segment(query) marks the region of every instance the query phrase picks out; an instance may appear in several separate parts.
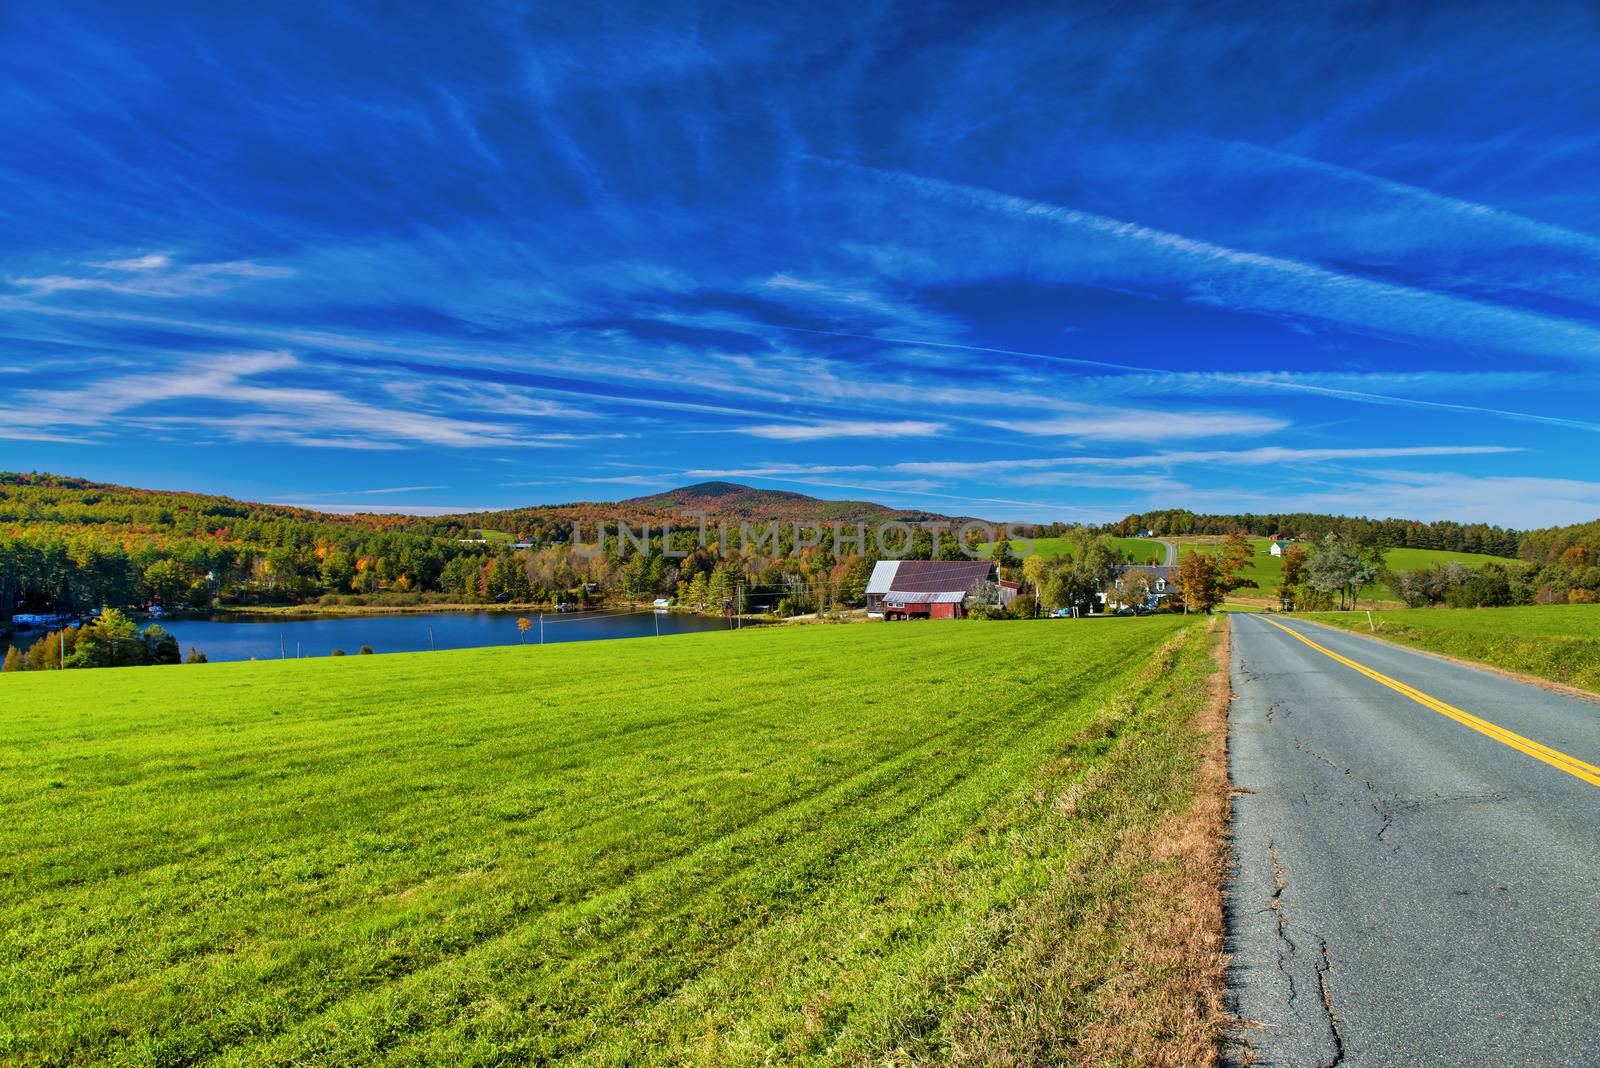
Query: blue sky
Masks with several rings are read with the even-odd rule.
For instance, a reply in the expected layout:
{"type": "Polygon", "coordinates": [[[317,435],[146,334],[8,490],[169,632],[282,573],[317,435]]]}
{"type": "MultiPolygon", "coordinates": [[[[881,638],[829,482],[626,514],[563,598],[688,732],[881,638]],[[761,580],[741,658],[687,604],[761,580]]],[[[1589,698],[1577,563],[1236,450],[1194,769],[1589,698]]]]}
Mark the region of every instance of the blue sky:
{"type": "Polygon", "coordinates": [[[632,496],[708,477],[994,518],[1101,521],[1155,506],[1231,512],[1298,509],[1537,526],[1600,517],[1600,13],[1545,4],[1536,20],[1503,5],[1217,5],[1199,14],[1130,5],[411,5],[104,5],[68,3],[0,7],[0,466],[344,510],[446,510],[632,496]]]}

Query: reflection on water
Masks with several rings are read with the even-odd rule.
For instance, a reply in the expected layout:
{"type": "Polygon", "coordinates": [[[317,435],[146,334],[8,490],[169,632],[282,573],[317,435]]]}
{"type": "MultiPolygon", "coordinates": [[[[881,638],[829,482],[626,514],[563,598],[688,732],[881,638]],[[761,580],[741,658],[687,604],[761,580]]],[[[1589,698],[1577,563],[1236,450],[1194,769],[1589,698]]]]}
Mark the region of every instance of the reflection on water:
{"type": "MultiPolygon", "coordinates": [[[[645,611],[605,611],[544,614],[542,626],[538,614],[520,613],[534,623],[525,635],[519,633],[516,612],[450,612],[349,616],[227,616],[204,619],[182,618],[158,621],[177,638],[185,655],[193,645],[214,662],[301,656],[327,656],[337,647],[354,656],[363,645],[370,645],[376,653],[383,653],[539,643],[549,643],[639,637],[727,629],[727,620],[687,614],[645,611]]],[[[25,647],[44,635],[43,630],[18,633],[13,642],[25,647]]]]}

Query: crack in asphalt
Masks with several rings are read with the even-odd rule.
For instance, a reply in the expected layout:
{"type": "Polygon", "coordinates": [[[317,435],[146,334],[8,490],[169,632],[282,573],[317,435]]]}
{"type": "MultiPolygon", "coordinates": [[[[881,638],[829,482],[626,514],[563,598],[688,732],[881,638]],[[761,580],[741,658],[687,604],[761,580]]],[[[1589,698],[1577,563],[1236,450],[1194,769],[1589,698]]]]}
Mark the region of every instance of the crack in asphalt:
{"type": "Polygon", "coordinates": [[[1335,1068],[1343,1062],[1346,1052],[1342,1024],[1333,1006],[1328,977],[1331,970],[1331,963],[1326,940],[1318,938],[1321,964],[1315,967],[1323,1009],[1328,1024],[1334,1055],[1332,1059],[1324,1062],[1319,1068],[1335,1068]]]}
{"type": "Polygon", "coordinates": [[[1288,937],[1286,929],[1287,925],[1283,907],[1282,895],[1287,887],[1282,867],[1278,857],[1276,843],[1269,841],[1269,853],[1273,869],[1274,890],[1267,908],[1275,914],[1277,936],[1281,944],[1277,956],[1278,967],[1288,983],[1288,1005],[1293,1006],[1297,996],[1296,984],[1289,964],[1296,951],[1295,943],[1288,937]]]}
{"type": "MultiPolygon", "coordinates": [[[[1271,861],[1274,888],[1267,909],[1275,914],[1277,936],[1279,943],[1277,958],[1278,966],[1288,985],[1287,1005],[1292,1008],[1296,1004],[1299,992],[1291,966],[1298,952],[1297,943],[1289,936],[1284,895],[1288,886],[1285,870],[1279,856],[1276,840],[1269,840],[1268,852],[1271,861]]],[[[1333,1006],[1328,976],[1332,967],[1326,939],[1317,937],[1320,961],[1312,961],[1317,980],[1322,1017],[1327,1026],[1333,1057],[1319,1064],[1319,1068],[1335,1068],[1344,1061],[1346,1050],[1342,1024],[1333,1006]]]]}
{"type": "MultiPolygon", "coordinates": [[[[1326,755],[1305,744],[1297,735],[1293,740],[1296,749],[1306,753],[1348,778],[1365,786],[1368,792],[1379,796],[1368,799],[1368,803],[1379,819],[1380,825],[1375,835],[1375,840],[1384,841],[1386,833],[1392,825],[1395,812],[1412,807],[1421,807],[1426,802],[1412,803],[1402,802],[1398,794],[1394,795],[1394,807],[1385,804],[1380,790],[1374,782],[1355,773],[1351,768],[1341,765],[1326,755]]],[[[1308,803],[1310,798],[1302,795],[1308,803]]]]}

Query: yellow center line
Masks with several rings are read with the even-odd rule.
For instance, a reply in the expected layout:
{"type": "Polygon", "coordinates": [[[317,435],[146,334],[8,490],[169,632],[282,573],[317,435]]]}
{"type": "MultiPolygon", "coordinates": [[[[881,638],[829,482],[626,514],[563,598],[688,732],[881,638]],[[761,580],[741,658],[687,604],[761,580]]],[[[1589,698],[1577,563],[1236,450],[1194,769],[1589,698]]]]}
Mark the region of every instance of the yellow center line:
{"type": "Polygon", "coordinates": [[[1274,620],[1258,617],[1334,660],[1439,713],[1510,747],[1600,788],[1600,768],[1520,735],[1451,705],[1334,651],[1274,620]]]}

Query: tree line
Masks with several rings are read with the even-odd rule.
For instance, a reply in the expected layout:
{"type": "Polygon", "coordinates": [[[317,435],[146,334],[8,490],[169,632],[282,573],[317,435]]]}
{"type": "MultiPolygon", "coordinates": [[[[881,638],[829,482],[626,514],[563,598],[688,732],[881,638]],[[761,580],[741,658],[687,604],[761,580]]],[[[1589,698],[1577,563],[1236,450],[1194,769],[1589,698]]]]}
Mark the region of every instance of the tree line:
{"type": "MultiPolygon", "coordinates": [[[[879,549],[823,527],[817,544],[797,544],[791,524],[780,524],[756,547],[700,543],[700,533],[675,516],[625,505],[577,504],[448,517],[338,516],[197,494],[144,491],[54,476],[0,473],[0,626],[17,611],[83,616],[93,608],[160,605],[170,610],[311,602],[395,605],[442,602],[547,604],[676,596],[681,602],[718,607],[736,590],[758,591],[764,603],[791,613],[859,599],[879,549]],[[635,529],[631,538],[600,526],[621,517],[635,529]],[[513,539],[534,544],[514,550],[513,539]]],[[[1102,529],[1060,523],[1031,527],[1032,536],[1066,537],[1076,548],[1030,586],[1047,608],[1081,605],[1113,581],[1108,568],[1120,560],[1104,535],[1291,534],[1319,547],[1332,537],[1340,550],[1326,557],[1370,562],[1387,547],[1441,548],[1518,557],[1522,562],[1474,572],[1494,582],[1493,590],[1452,573],[1410,580],[1402,599],[1412,601],[1505,597],[1517,602],[1584,600],[1600,589],[1600,522],[1521,533],[1483,524],[1427,523],[1301,514],[1218,516],[1173,510],[1135,514],[1102,529]]],[[[901,559],[967,559],[968,552],[951,531],[917,527],[901,559]]],[[[1306,605],[1353,596],[1308,582],[1288,584],[1306,605]]],[[[1011,576],[1021,578],[1022,561],[1006,560],[1011,576]]]]}
{"type": "Polygon", "coordinates": [[[158,624],[141,627],[118,608],[110,608],[101,612],[91,623],[50,632],[30,645],[25,652],[17,646],[8,647],[0,671],[5,672],[138,666],[206,662],[206,656],[192,646],[185,660],[175,637],[158,624]]]}
{"type": "Polygon", "coordinates": [[[1375,519],[1306,513],[1212,515],[1176,509],[1134,514],[1101,529],[1116,536],[1137,536],[1147,530],[1157,537],[1201,535],[1224,535],[1235,532],[1258,537],[1279,536],[1319,543],[1330,533],[1361,547],[1436,549],[1517,558],[1528,535],[1490,524],[1447,521],[1425,522],[1393,518],[1375,519]]]}

